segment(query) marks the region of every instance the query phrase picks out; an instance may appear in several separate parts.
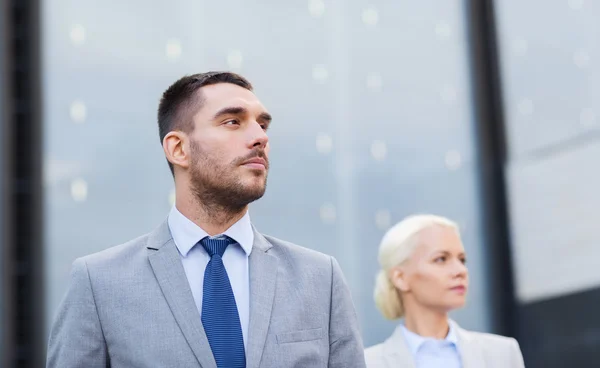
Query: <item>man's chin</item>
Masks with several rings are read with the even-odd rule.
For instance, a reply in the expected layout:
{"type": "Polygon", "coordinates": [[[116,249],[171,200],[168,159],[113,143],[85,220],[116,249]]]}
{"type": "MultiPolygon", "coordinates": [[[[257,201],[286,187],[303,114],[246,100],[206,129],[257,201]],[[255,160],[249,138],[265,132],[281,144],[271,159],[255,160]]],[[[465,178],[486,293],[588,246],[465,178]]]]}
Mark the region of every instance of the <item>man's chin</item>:
{"type": "Polygon", "coordinates": [[[248,191],[248,198],[252,200],[250,201],[253,202],[263,197],[266,191],[264,186],[257,188],[252,188],[254,189],[248,191]]]}
{"type": "Polygon", "coordinates": [[[266,175],[261,175],[259,176],[255,176],[250,178],[246,178],[242,183],[245,190],[250,193],[262,193],[261,196],[263,195],[266,189],[267,179],[266,175]]]}
{"type": "Polygon", "coordinates": [[[247,183],[240,188],[241,190],[237,192],[237,196],[244,202],[249,203],[253,202],[263,197],[266,191],[266,184],[264,180],[258,181],[254,179],[252,183],[247,183]]]}

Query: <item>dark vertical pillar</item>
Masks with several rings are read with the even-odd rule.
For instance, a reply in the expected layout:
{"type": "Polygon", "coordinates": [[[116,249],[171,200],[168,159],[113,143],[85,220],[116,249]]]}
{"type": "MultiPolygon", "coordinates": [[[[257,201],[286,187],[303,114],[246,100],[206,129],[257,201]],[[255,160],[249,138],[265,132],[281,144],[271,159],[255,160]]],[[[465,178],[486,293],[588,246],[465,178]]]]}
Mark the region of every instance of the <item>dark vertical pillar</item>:
{"type": "Polygon", "coordinates": [[[493,318],[492,325],[495,332],[504,335],[515,336],[515,302],[511,256],[510,237],[505,179],[506,147],[501,83],[493,0],[468,0],[467,7],[473,89],[477,127],[481,190],[484,218],[482,219],[486,235],[489,256],[491,260],[488,276],[492,290],[490,304],[493,318]]]}
{"type": "Polygon", "coordinates": [[[2,30],[2,85],[3,153],[3,194],[4,226],[3,257],[5,293],[3,323],[4,340],[2,345],[4,358],[3,367],[39,367],[44,365],[45,350],[44,345],[43,301],[42,212],[42,174],[41,157],[42,147],[40,85],[40,1],[9,0],[1,3],[3,8],[0,13],[2,30]]]}

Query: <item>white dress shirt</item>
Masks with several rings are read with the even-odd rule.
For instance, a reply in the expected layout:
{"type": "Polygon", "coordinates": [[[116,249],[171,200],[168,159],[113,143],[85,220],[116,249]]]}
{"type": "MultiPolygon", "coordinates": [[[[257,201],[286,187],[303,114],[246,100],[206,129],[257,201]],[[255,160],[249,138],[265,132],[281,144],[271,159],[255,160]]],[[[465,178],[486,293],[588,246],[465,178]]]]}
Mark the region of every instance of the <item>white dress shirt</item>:
{"type": "Polygon", "coordinates": [[[403,323],[401,329],[407,343],[409,349],[413,357],[417,368],[462,368],[460,356],[457,345],[458,341],[455,329],[450,322],[449,332],[445,339],[437,339],[421,336],[407,329],[403,323]]]}
{"type": "MultiPolygon", "coordinates": [[[[236,302],[243,335],[244,344],[245,348],[247,344],[249,317],[249,275],[248,258],[252,250],[254,235],[248,211],[244,216],[223,233],[214,237],[225,235],[235,240],[238,244],[232,244],[227,247],[222,259],[230,281],[236,302]]],[[[183,265],[196,305],[201,315],[202,309],[203,287],[205,270],[210,258],[203,246],[198,243],[201,239],[209,235],[202,229],[182,214],[173,206],[168,218],[168,224],[174,241],[180,253],[183,265]]]]}

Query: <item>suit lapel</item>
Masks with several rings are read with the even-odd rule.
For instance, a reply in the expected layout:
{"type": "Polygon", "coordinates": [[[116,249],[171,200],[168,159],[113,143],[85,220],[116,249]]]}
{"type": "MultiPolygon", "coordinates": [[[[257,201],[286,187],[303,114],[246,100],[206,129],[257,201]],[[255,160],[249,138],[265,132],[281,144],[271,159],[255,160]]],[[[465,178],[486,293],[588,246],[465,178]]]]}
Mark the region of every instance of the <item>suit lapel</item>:
{"type": "Polygon", "coordinates": [[[200,315],[196,306],[178,251],[170,233],[166,220],[155,232],[150,235],[147,246],[149,253],[149,260],[159,285],[176,320],[182,332],[200,364],[204,368],[216,368],[216,364],[209,344],[202,325],[200,315]]]}
{"type": "Polygon", "coordinates": [[[476,368],[485,367],[485,363],[482,355],[481,350],[477,343],[476,339],[473,338],[472,334],[465,330],[461,328],[453,321],[450,322],[454,324],[453,325],[457,332],[458,338],[458,348],[462,363],[462,368],[476,368]]]}
{"type": "Polygon", "coordinates": [[[254,243],[249,259],[250,289],[250,315],[246,364],[247,368],[258,368],[261,360],[265,344],[270,321],[275,292],[276,284],[278,262],[274,255],[268,254],[268,250],[273,246],[261,234],[254,229],[254,243]]]}
{"type": "Polygon", "coordinates": [[[394,368],[398,367],[409,368],[417,368],[413,357],[408,347],[400,326],[398,326],[390,337],[384,342],[383,349],[383,354],[385,362],[387,368],[394,368]]]}

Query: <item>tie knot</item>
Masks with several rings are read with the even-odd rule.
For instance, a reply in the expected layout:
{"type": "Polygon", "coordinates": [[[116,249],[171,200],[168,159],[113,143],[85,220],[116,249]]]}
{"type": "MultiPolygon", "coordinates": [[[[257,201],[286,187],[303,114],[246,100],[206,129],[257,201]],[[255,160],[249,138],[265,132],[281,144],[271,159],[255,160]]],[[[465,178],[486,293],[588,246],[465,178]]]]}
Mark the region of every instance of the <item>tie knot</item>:
{"type": "Polygon", "coordinates": [[[215,255],[222,257],[228,245],[235,243],[236,242],[232,239],[226,236],[221,238],[214,238],[206,237],[199,241],[203,247],[207,252],[211,258],[215,255]]]}

